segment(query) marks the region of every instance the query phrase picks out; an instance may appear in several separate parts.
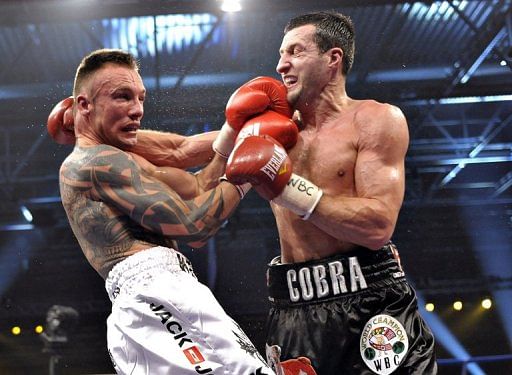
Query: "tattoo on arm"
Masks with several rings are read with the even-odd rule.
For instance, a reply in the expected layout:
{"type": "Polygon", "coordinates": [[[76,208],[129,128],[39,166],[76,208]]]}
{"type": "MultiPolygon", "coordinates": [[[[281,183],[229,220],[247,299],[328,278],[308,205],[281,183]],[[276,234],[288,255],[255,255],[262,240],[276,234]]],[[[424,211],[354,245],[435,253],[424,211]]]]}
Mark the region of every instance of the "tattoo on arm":
{"type": "Polygon", "coordinates": [[[222,223],[231,213],[238,202],[226,204],[222,190],[219,186],[191,200],[184,201],[177,194],[162,183],[150,176],[146,175],[126,153],[106,146],[79,167],[75,176],[63,173],[63,182],[77,189],[90,189],[90,196],[92,200],[100,201],[129,217],[132,221],[155,234],[186,242],[199,244],[204,242],[217,231],[222,223]]]}

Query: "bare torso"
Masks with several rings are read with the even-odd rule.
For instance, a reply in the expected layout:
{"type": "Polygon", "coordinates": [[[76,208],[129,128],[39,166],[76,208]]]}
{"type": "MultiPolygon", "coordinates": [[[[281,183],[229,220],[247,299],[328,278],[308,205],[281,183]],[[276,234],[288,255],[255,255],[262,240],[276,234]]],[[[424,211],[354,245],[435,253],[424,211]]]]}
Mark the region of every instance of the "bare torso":
{"type": "MultiPolygon", "coordinates": [[[[341,113],[317,127],[305,125],[304,129],[300,131],[298,143],[288,152],[293,164],[293,172],[308,179],[320,187],[325,193],[334,197],[339,196],[352,197],[356,196],[354,169],[358,152],[357,148],[359,133],[355,119],[357,113],[366,101],[354,101],[341,113]]],[[[279,232],[282,258],[284,262],[298,262],[322,258],[354,249],[357,245],[347,242],[341,241],[328,234],[309,221],[305,221],[285,208],[272,204],[274,214],[279,232]]]]}
{"type": "MultiPolygon", "coordinates": [[[[86,257],[91,265],[103,278],[107,278],[108,273],[113,266],[130,255],[145,249],[159,245],[175,247],[174,241],[162,236],[158,236],[143,228],[128,217],[117,210],[94,197],[90,165],[97,163],[98,155],[105,154],[105,167],[110,164],[109,158],[114,158],[116,152],[126,157],[126,153],[119,150],[112,152],[113,148],[101,145],[96,147],[82,148],[76,147],[63,164],[60,171],[60,186],[62,202],[68,217],[72,229],[86,257]]],[[[153,179],[138,168],[134,174],[148,180],[153,179]]],[[[134,164],[126,165],[126,169],[134,169],[134,164]]],[[[169,189],[169,194],[173,193],[169,189]]]]}

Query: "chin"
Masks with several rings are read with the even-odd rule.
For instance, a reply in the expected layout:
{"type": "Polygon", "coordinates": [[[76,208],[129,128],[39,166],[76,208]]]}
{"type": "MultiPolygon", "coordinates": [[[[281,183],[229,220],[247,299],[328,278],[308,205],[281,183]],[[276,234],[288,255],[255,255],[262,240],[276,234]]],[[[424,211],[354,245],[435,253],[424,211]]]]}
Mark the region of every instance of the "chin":
{"type": "Polygon", "coordinates": [[[124,147],[126,147],[128,148],[136,146],[137,142],[137,138],[135,137],[132,139],[130,139],[124,142],[124,147]]]}
{"type": "Polygon", "coordinates": [[[288,92],[287,95],[287,101],[291,108],[295,109],[299,96],[300,95],[295,94],[292,92],[288,92]]]}
{"type": "Polygon", "coordinates": [[[116,143],[118,144],[115,146],[121,149],[128,149],[134,147],[137,143],[137,139],[134,135],[134,137],[130,137],[118,139],[116,143]]]}

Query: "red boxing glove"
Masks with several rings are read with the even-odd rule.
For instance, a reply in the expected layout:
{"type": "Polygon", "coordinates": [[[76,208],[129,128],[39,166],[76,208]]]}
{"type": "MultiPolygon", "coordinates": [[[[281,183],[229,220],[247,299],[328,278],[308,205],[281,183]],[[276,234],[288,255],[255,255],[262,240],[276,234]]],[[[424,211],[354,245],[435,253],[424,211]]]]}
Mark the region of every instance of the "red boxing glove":
{"type": "Polygon", "coordinates": [[[60,144],[70,145],[74,144],[76,140],[74,130],[72,107],[74,102],[74,97],[68,97],[57,103],[50,113],[47,122],[47,131],[54,140],[56,142],[60,144]]]}
{"type": "Polygon", "coordinates": [[[253,117],[247,121],[240,131],[236,140],[236,144],[240,140],[249,136],[258,136],[267,135],[271,137],[281,144],[285,149],[289,149],[296,144],[298,137],[298,128],[296,124],[292,119],[273,111],[268,110],[259,115],[253,117]]]}
{"type": "Polygon", "coordinates": [[[237,186],[249,182],[262,197],[290,210],[305,220],[309,218],[319,202],[323,194],[320,188],[305,178],[292,173],[292,163],[283,147],[270,136],[250,136],[241,140],[235,147],[228,159],[226,166],[226,179],[237,186]]]}
{"type": "Polygon", "coordinates": [[[297,357],[299,358],[287,360],[279,364],[281,364],[284,375],[317,375],[316,370],[312,367],[311,362],[308,357],[297,357]]]}
{"type": "Polygon", "coordinates": [[[249,81],[236,90],[231,96],[227,104],[225,113],[227,122],[235,129],[240,129],[249,117],[267,110],[272,110],[285,116],[291,118],[292,116],[292,111],[287,101],[287,90],[282,82],[270,77],[258,77],[249,81]]]}
{"type": "Polygon", "coordinates": [[[241,140],[236,146],[229,158],[226,167],[226,176],[229,181],[237,186],[246,183],[251,183],[257,192],[265,199],[271,200],[280,194],[285,187],[292,173],[292,164],[286,152],[283,147],[270,137],[266,136],[251,136],[241,140]]]}
{"type": "Polygon", "coordinates": [[[287,101],[287,90],[282,82],[270,77],[258,77],[249,81],[236,90],[231,96],[227,103],[225,112],[226,118],[226,123],[222,126],[221,131],[217,138],[213,144],[213,149],[219,154],[227,158],[234,146],[235,140],[240,130],[249,118],[270,109],[291,119],[292,111],[287,101]]]}

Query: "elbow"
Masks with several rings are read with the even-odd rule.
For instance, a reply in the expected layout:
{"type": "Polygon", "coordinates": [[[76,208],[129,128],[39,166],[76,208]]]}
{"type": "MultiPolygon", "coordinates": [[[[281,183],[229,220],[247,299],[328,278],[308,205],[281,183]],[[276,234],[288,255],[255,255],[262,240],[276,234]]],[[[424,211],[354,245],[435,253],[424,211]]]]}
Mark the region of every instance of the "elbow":
{"type": "Polygon", "coordinates": [[[364,246],[371,250],[378,250],[385,246],[390,241],[394,231],[395,224],[388,220],[383,220],[374,224],[373,228],[369,231],[368,235],[365,240],[364,246]]]}
{"type": "Polygon", "coordinates": [[[206,227],[202,230],[188,237],[185,243],[192,248],[197,249],[201,248],[208,244],[209,239],[213,237],[217,232],[220,228],[220,226],[211,226],[207,228],[206,227]]]}
{"type": "Polygon", "coordinates": [[[371,250],[379,250],[382,248],[390,241],[391,237],[386,237],[385,239],[383,238],[379,238],[369,239],[365,245],[365,247],[371,250]]]}

